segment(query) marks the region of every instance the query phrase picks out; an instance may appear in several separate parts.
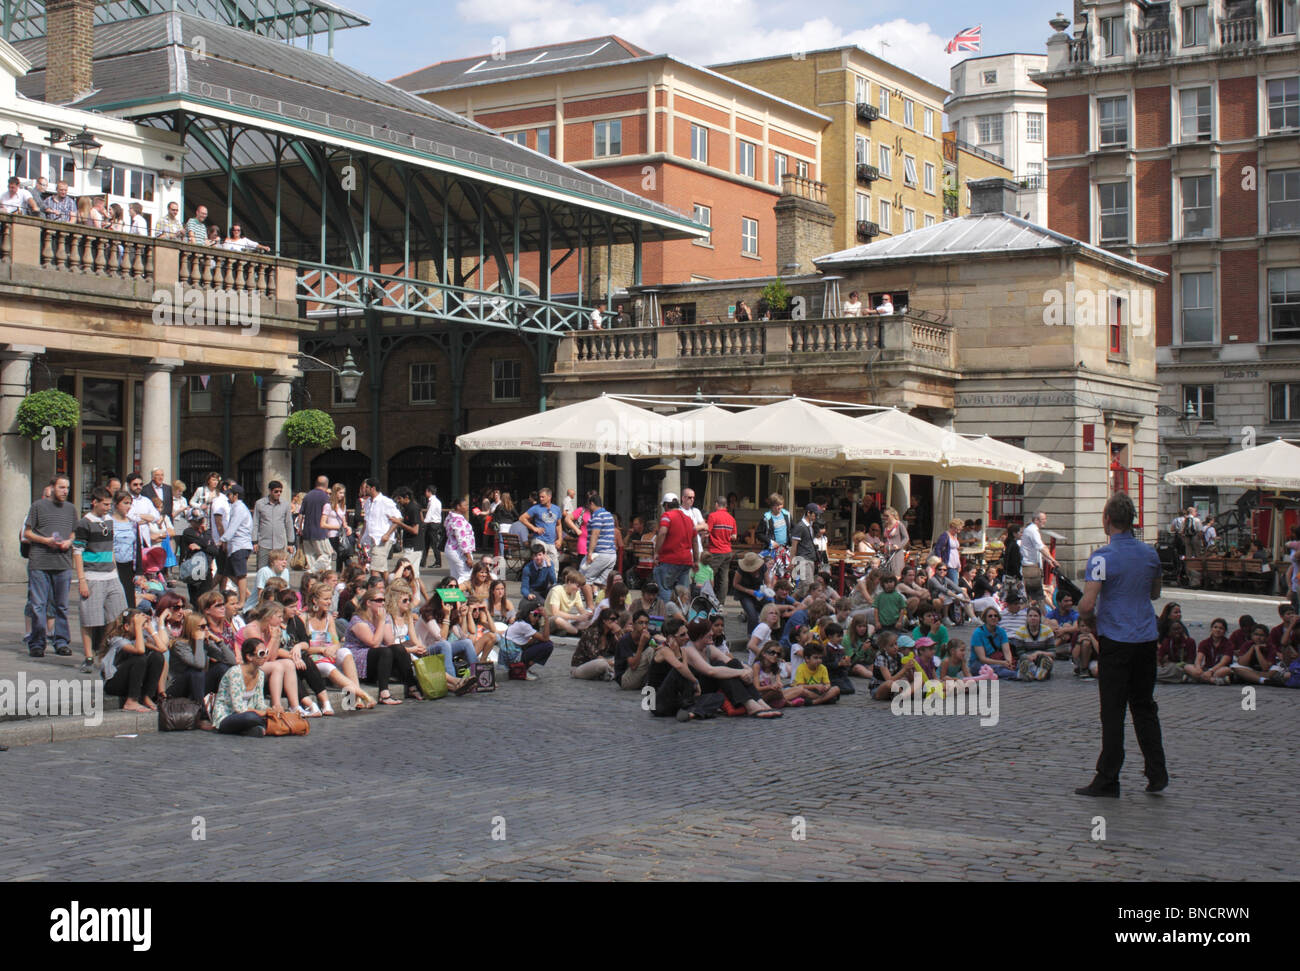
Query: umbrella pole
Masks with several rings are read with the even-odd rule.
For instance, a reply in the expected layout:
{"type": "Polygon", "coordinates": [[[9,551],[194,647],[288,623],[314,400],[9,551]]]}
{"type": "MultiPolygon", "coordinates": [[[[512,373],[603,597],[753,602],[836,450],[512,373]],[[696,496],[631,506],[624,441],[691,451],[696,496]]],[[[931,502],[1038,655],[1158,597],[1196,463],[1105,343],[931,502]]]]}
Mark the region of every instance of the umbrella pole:
{"type": "MultiPolygon", "coordinates": [[[[793,496],[795,471],[796,460],[794,456],[791,456],[790,463],[790,469],[787,487],[787,509],[794,510],[793,496]]],[[[793,511],[790,513],[793,517],[793,511]]]]}
{"type": "Polygon", "coordinates": [[[755,463],[755,478],[754,501],[756,509],[762,509],[762,504],[760,493],[760,466],[755,463]]]}
{"type": "Polygon", "coordinates": [[[600,466],[599,480],[600,484],[600,490],[602,501],[607,501],[605,486],[606,486],[606,455],[602,453],[599,458],[600,466]]]}
{"type": "Polygon", "coordinates": [[[887,508],[892,505],[893,466],[892,462],[888,467],[886,503],[887,508]]]}

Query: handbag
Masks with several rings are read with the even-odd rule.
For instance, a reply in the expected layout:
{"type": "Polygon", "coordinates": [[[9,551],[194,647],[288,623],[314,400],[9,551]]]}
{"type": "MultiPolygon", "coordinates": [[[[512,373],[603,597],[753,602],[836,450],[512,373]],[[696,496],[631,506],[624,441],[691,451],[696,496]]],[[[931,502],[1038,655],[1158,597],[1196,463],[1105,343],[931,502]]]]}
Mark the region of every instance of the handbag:
{"type": "Polygon", "coordinates": [[[496,690],[495,665],[491,663],[474,662],[471,666],[471,676],[476,683],[475,692],[482,693],[492,692],[496,690]]]}
{"type": "Polygon", "coordinates": [[[266,720],[266,736],[310,735],[310,726],[306,719],[294,712],[282,711],[276,711],[269,709],[263,713],[266,720]]]}
{"type": "Polygon", "coordinates": [[[158,707],[158,730],[162,732],[195,730],[198,726],[203,707],[188,697],[165,698],[158,707]]]}
{"type": "Polygon", "coordinates": [[[354,555],[356,551],[355,539],[351,533],[341,532],[335,538],[335,549],[339,556],[346,558],[354,555]]]}
{"type": "Polygon", "coordinates": [[[306,570],[308,563],[305,551],[299,545],[290,560],[290,568],[294,570],[306,570]]]}
{"type": "Polygon", "coordinates": [[[413,666],[419,688],[426,699],[433,699],[445,697],[448,693],[444,660],[442,654],[431,654],[419,658],[414,661],[413,666]]]}
{"type": "Polygon", "coordinates": [[[508,664],[508,680],[527,681],[528,664],[524,662],[514,662],[508,664]]]}

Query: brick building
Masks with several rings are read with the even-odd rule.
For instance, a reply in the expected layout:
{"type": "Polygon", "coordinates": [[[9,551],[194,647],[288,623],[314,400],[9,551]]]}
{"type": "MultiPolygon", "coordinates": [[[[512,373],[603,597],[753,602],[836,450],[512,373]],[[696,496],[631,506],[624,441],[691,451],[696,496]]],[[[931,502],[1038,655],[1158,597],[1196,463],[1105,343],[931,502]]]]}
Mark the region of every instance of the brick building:
{"type": "MultiPolygon", "coordinates": [[[[1221,454],[1253,434],[1261,440],[1300,433],[1300,111],[1300,49],[1294,0],[1139,3],[1132,0],[1075,0],[1073,34],[1065,17],[1053,20],[1046,71],[1035,78],[1047,89],[1049,226],[1169,273],[1156,292],[1155,315],[1161,395],[1161,473],[1221,454]]],[[[1161,516],[1167,521],[1177,506],[1195,502],[1208,512],[1225,508],[1237,493],[1161,486],[1161,516]]]]}
{"type": "MultiPolygon", "coordinates": [[[[829,119],[824,115],[696,65],[648,52],[619,38],[609,36],[437,63],[393,80],[396,85],[499,132],[506,138],[674,209],[713,229],[707,239],[660,242],[646,238],[641,277],[646,285],[757,275],[777,271],[776,219],[773,209],[781,195],[783,174],[814,180],[821,178],[820,135],[829,119]]],[[[593,224],[574,228],[584,238],[583,257],[555,268],[552,287],[556,295],[579,294],[593,301],[612,295],[633,282],[628,247],[606,247],[603,226],[593,224]]],[[[522,263],[521,280],[537,279],[536,259],[522,263]]]]}

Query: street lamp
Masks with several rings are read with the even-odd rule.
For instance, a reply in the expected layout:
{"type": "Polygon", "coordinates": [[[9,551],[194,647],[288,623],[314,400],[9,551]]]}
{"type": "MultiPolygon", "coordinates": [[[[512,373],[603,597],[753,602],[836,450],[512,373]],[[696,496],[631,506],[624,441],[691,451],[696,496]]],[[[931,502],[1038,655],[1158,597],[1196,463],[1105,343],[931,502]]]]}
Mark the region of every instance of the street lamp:
{"type": "Polygon", "coordinates": [[[91,171],[96,165],[103,146],[89,132],[85,125],[79,133],[68,132],[58,128],[45,129],[48,133],[48,141],[53,146],[66,143],[73,156],[74,162],[78,171],[91,171]]]}
{"type": "Polygon", "coordinates": [[[1184,413],[1178,419],[1178,425],[1180,430],[1185,437],[1191,437],[1196,434],[1201,423],[1201,419],[1198,410],[1192,401],[1187,401],[1184,413]]]}
{"type": "Polygon", "coordinates": [[[350,347],[346,354],[343,368],[337,372],[341,390],[344,400],[350,403],[355,401],[359,390],[361,380],[363,375],[356,365],[350,347]]]}

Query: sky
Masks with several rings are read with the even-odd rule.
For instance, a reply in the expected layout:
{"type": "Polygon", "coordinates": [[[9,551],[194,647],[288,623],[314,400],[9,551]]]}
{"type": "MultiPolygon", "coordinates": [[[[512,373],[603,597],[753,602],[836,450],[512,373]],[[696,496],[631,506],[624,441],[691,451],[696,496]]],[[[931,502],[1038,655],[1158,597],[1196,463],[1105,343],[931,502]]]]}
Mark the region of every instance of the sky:
{"type": "Polygon", "coordinates": [[[1047,22],[1061,9],[1070,15],[1073,0],[1009,0],[965,13],[964,5],[942,0],[872,0],[856,3],[832,0],[811,4],[797,0],[436,0],[427,4],[401,0],[342,0],[340,4],[368,17],[373,25],[337,33],[335,51],[338,59],[385,81],[435,62],[490,52],[496,47],[511,50],[614,33],[645,49],[699,64],[707,64],[854,44],[947,88],[950,67],[972,54],[946,54],[943,49],[949,38],[966,27],[983,26],[983,55],[1013,52],[1043,53],[1052,29],[1047,22]]]}

